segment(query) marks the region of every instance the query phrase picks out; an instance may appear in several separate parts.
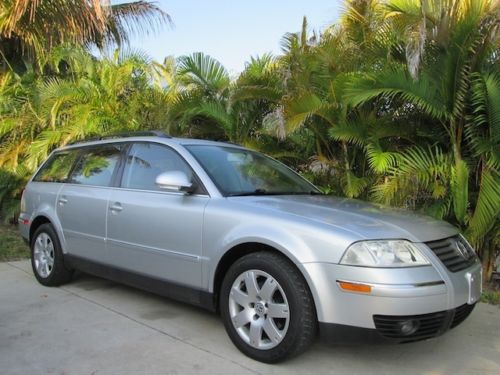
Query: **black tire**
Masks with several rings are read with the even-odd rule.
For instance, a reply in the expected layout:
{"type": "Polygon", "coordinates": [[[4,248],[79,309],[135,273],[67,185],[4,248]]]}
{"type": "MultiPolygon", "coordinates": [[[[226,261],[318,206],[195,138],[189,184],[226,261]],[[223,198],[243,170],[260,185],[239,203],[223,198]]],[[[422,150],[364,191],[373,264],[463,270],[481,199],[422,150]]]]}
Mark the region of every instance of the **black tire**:
{"type": "Polygon", "coordinates": [[[59,239],[55,230],[51,224],[47,223],[37,228],[32,238],[30,246],[31,250],[31,263],[34,275],[40,284],[47,286],[58,286],[70,281],[72,277],[73,271],[67,268],[64,264],[63,255],[59,239]],[[50,253],[53,257],[53,264],[48,268],[50,272],[47,275],[43,275],[37,268],[37,264],[35,252],[36,242],[40,236],[40,239],[45,238],[49,239],[53,249],[50,253]]]}
{"type": "Polygon", "coordinates": [[[221,287],[220,300],[220,310],[226,330],[230,338],[237,348],[246,355],[256,360],[267,363],[275,363],[300,354],[308,348],[315,338],[317,330],[317,322],[314,302],[306,282],[301,274],[292,262],[286,258],[276,253],[262,251],[249,254],[239,259],[231,266],[226,274],[221,287]],[[260,270],[271,276],[278,284],[286,296],[289,309],[289,315],[288,328],[277,346],[267,349],[261,349],[253,347],[243,339],[233,325],[230,308],[230,293],[234,283],[244,273],[251,270],[260,270]]]}

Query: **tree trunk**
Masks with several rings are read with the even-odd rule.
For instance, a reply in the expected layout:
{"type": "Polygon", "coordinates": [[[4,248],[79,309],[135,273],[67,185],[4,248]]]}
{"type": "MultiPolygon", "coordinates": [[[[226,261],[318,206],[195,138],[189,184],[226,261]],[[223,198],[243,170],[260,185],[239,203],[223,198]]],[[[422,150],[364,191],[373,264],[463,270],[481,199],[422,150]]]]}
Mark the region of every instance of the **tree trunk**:
{"type": "Polygon", "coordinates": [[[348,198],[353,198],[352,193],[351,195],[352,190],[351,187],[352,183],[351,182],[350,167],[347,144],[345,141],[342,141],[342,148],[343,152],[344,164],[346,179],[346,183],[347,187],[346,191],[345,191],[348,198]]]}
{"type": "Polygon", "coordinates": [[[491,280],[494,269],[496,259],[497,255],[497,249],[495,248],[493,239],[489,237],[483,244],[481,251],[481,260],[483,272],[483,285],[488,285],[491,280]]]}

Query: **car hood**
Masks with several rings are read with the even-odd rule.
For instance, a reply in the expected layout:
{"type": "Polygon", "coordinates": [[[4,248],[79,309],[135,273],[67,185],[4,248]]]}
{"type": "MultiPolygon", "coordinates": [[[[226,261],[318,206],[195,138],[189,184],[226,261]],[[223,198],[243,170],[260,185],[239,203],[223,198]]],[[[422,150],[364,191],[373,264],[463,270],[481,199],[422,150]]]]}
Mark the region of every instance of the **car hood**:
{"type": "Polygon", "coordinates": [[[446,222],[405,210],[392,208],[352,199],[348,199],[329,196],[287,195],[289,196],[259,196],[237,197],[231,198],[243,204],[273,211],[297,216],[345,230],[357,235],[361,239],[386,239],[390,238],[407,239],[414,242],[423,242],[436,240],[452,236],[458,233],[457,229],[446,222]]]}

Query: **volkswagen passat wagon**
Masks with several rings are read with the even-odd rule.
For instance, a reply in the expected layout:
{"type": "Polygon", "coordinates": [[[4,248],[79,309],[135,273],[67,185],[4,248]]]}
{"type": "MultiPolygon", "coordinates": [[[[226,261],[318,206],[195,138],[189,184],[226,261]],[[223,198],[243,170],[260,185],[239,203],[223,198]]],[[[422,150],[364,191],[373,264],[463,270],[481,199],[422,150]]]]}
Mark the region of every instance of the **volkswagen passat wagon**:
{"type": "Polygon", "coordinates": [[[481,266],[472,248],[456,229],[445,222],[399,210],[389,209],[358,201],[322,195],[316,187],[282,164],[262,154],[231,144],[189,139],[179,139],[150,132],[71,145],[54,151],[28,183],[22,197],[20,231],[31,247],[31,262],[37,281],[49,287],[69,282],[74,270],[80,270],[220,312],[229,337],[242,353],[263,362],[276,362],[304,351],[319,331],[323,336],[342,341],[361,336],[395,342],[409,342],[437,336],[461,323],[471,312],[481,293],[481,266]]]}

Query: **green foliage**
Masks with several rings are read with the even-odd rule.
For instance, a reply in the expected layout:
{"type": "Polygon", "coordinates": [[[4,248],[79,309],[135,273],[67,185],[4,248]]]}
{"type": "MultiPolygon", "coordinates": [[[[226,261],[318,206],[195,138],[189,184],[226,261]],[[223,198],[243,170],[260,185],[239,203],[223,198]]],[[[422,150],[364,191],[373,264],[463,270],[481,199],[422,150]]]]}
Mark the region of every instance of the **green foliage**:
{"type": "Polygon", "coordinates": [[[432,76],[421,75],[417,81],[413,80],[402,64],[398,66],[384,70],[375,74],[366,73],[353,76],[347,86],[345,95],[347,104],[356,106],[371,100],[380,96],[387,98],[397,97],[403,101],[412,103],[427,114],[438,119],[443,119],[448,116],[443,98],[432,84],[433,80],[432,76]]]}
{"type": "Polygon", "coordinates": [[[165,105],[166,97],[149,85],[151,73],[149,61],[141,55],[132,53],[120,55],[116,53],[112,56],[99,60],[93,59],[89,53],[75,47],[71,49],[65,46],[54,49],[54,54],[46,68],[56,72],[42,77],[37,77],[29,82],[29,96],[16,100],[11,96],[19,96],[19,91],[23,92],[24,84],[14,77],[8,85],[19,85],[21,89],[8,91],[6,95],[8,101],[12,101],[12,105],[4,110],[0,118],[5,129],[0,150],[0,167],[15,168],[22,162],[27,168],[34,170],[46,157],[51,150],[72,141],[96,135],[149,127],[160,128],[165,126],[164,119],[157,115],[165,105]]]}
{"type": "Polygon", "coordinates": [[[153,3],[146,1],[137,1],[111,5],[109,1],[61,0],[3,0],[0,4],[0,72],[3,66],[23,71],[23,62],[29,61],[41,66],[45,65],[49,52],[55,47],[68,43],[85,46],[94,45],[100,48],[111,44],[122,45],[128,42],[130,35],[143,33],[156,30],[170,20],[168,15],[153,3]]]}
{"type": "Polygon", "coordinates": [[[17,230],[14,227],[5,225],[0,223],[0,261],[10,261],[29,258],[30,256],[29,247],[25,244],[17,230]]]}
{"type": "Polygon", "coordinates": [[[19,201],[22,189],[26,181],[27,177],[26,173],[22,169],[16,172],[10,172],[0,169],[0,217],[7,221],[11,219],[15,220],[17,217],[16,215],[19,209],[19,201]]]}
{"type": "MultiPolygon", "coordinates": [[[[71,141],[102,134],[139,129],[165,129],[174,135],[236,142],[279,158],[329,193],[365,199],[424,212],[457,225],[482,255],[485,275],[489,277],[500,246],[500,90],[498,30],[499,4],[492,0],[348,0],[340,20],[320,34],[309,30],[306,18],[299,32],[287,34],[282,38],[282,56],[265,55],[250,58],[243,72],[233,79],[220,62],[203,53],[167,58],[161,63],[152,61],[141,53],[116,52],[96,59],[84,47],[89,43],[101,43],[103,34],[79,47],[56,39],[35,63],[28,58],[21,75],[18,69],[5,69],[0,75],[0,175],[6,187],[0,204],[13,215],[15,200],[23,183],[50,151],[71,141]]],[[[129,34],[112,17],[122,17],[117,9],[108,20],[112,40],[119,41],[129,34]]],[[[154,6],[140,1],[132,15],[154,19],[154,6]]],[[[0,10],[0,39],[4,32],[0,10]]]]}
{"type": "Polygon", "coordinates": [[[500,305],[500,290],[488,289],[484,291],[483,292],[481,298],[481,302],[488,303],[494,305],[500,305]]]}
{"type": "Polygon", "coordinates": [[[194,89],[199,90],[209,95],[218,95],[223,94],[228,87],[230,82],[229,75],[225,68],[216,60],[202,53],[194,53],[193,55],[180,57],[177,72],[180,78],[180,80],[187,89],[194,89]]]}

